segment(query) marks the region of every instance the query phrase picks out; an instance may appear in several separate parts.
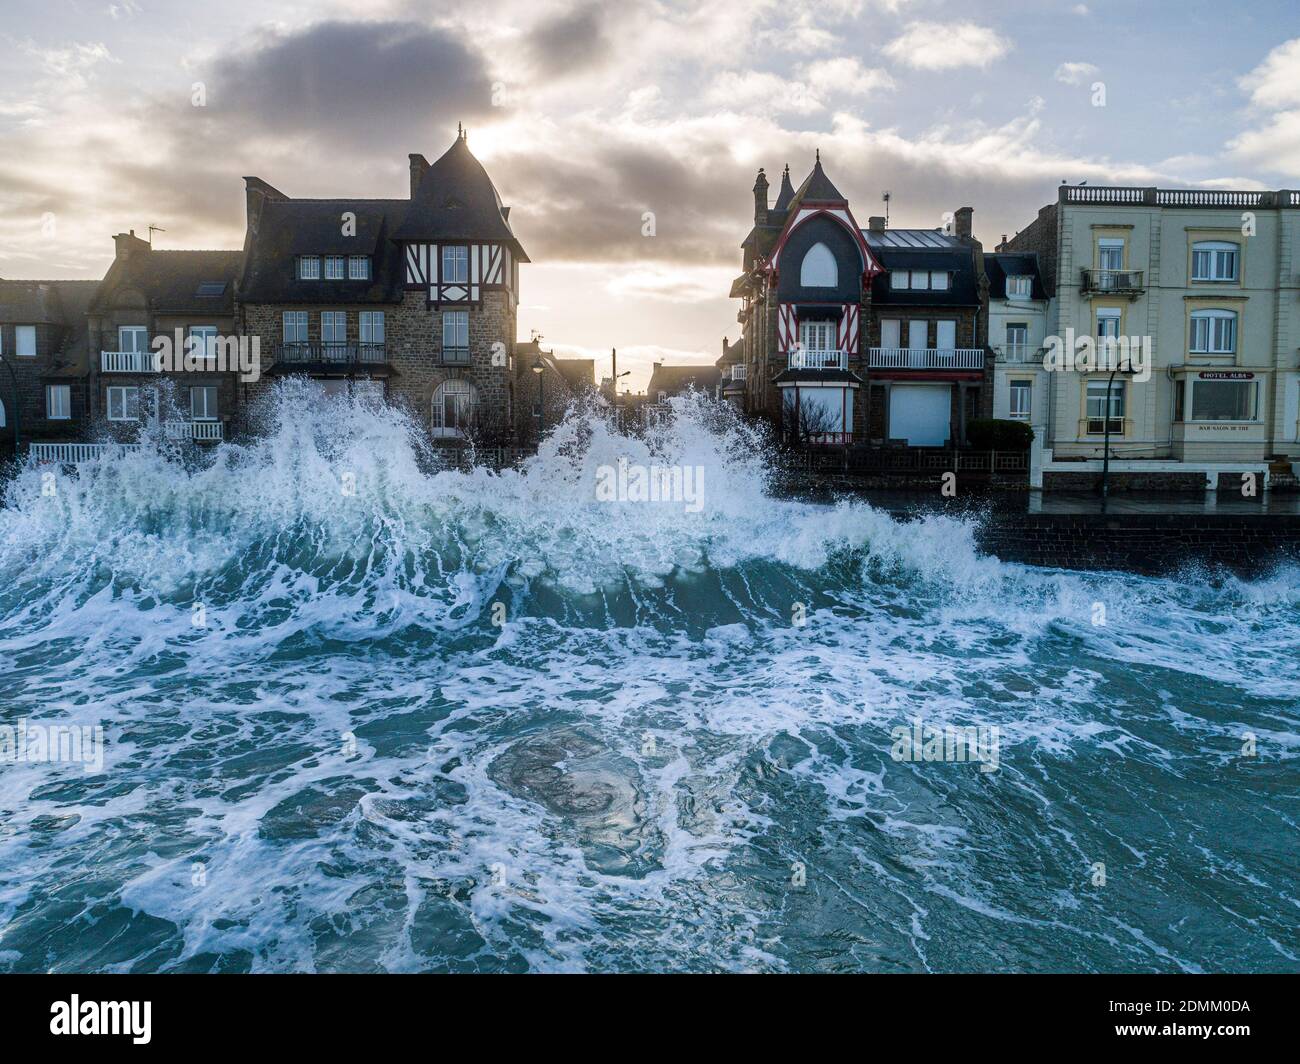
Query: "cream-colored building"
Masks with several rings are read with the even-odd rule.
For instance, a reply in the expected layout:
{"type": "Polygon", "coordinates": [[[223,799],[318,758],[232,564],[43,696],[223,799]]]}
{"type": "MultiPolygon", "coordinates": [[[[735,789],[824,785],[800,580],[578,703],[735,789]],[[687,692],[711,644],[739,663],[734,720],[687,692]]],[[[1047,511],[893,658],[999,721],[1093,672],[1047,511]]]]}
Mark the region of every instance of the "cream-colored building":
{"type": "Polygon", "coordinates": [[[1300,231],[1300,192],[1275,192],[1062,186],[1056,203],[1044,207],[1035,221],[998,251],[1037,252],[1051,300],[1047,316],[1048,343],[1057,336],[1066,350],[1086,350],[1079,338],[1091,337],[1099,359],[1105,356],[1104,338],[1128,338],[1131,354],[1099,366],[1087,362],[1044,372],[1047,403],[1033,414],[1045,452],[1040,458],[1045,471],[1098,469],[1108,426],[1113,472],[1205,472],[1208,486],[1217,486],[1217,473],[1282,471],[1300,455],[1300,231]]]}
{"type": "Polygon", "coordinates": [[[1047,417],[1048,379],[1043,367],[1044,346],[1049,327],[1051,305],[1035,253],[987,253],[983,256],[988,283],[988,342],[995,355],[993,417],[1000,419],[1021,420],[1036,426],[1045,426],[1047,417]]]}

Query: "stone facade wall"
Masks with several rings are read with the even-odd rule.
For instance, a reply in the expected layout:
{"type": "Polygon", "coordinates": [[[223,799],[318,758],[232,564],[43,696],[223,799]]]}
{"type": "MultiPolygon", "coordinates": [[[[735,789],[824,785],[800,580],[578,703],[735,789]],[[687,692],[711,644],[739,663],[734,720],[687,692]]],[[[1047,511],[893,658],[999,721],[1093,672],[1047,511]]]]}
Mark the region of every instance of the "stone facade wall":
{"type": "Polygon", "coordinates": [[[59,439],[80,439],[87,421],[86,387],[83,379],[56,373],[53,366],[54,358],[62,345],[65,330],[59,324],[35,323],[36,357],[16,356],[16,323],[0,323],[0,352],[14,374],[0,366],[0,400],[4,404],[5,426],[0,432],[0,448],[12,449],[14,420],[16,414],[22,440],[59,439]],[[47,418],[45,384],[67,384],[70,388],[70,420],[54,420],[47,418]],[[15,382],[18,394],[16,411],[14,396],[15,382]]]}

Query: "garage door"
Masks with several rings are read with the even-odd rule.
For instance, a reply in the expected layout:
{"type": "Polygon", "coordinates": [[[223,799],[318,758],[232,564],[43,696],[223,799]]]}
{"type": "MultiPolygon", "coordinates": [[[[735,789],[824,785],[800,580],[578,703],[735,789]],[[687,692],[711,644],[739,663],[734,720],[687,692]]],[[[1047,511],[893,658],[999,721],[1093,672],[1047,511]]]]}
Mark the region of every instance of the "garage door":
{"type": "Polygon", "coordinates": [[[889,435],[890,439],[905,439],[910,446],[943,446],[949,438],[951,411],[951,387],[947,385],[917,385],[896,383],[891,387],[889,435]]]}

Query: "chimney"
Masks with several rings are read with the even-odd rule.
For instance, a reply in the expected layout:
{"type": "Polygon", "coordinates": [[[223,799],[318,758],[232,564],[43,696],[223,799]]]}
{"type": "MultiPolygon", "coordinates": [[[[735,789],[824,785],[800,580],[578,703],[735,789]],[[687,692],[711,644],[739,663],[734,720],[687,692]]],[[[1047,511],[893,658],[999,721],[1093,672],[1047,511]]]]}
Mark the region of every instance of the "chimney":
{"type": "Polygon", "coordinates": [[[125,262],[134,254],[152,250],[147,242],[135,237],[134,229],[128,233],[117,234],[113,237],[115,244],[115,257],[118,261],[125,262]]]}
{"type": "Polygon", "coordinates": [[[725,356],[727,352],[728,344],[728,339],[725,335],[722,340],[722,355],[725,356]]]}
{"type": "Polygon", "coordinates": [[[258,230],[263,206],[267,200],[284,200],[288,197],[261,179],[254,176],[245,176],[246,194],[246,228],[245,251],[249,250],[251,238],[258,230]]]}
{"type": "Polygon", "coordinates": [[[955,213],[955,236],[962,241],[969,241],[972,235],[972,225],[973,207],[960,207],[955,213]]]}
{"type": "Polygon", "coordinates": [[[410,186],[410,197],[414,199],[418,188],[428,170],[430,165],[423,155],[418,153],[409,153],[410,186]]]}
{"type": "Polygon", "coordinates": [[[885,233],[887,223],[885,218],[881,216],[872,216],[868,218],[868,230],[873,233],[885,233]]]}
{"type": "Polygon", "coordinates": [[[754,219],[756,225],[766,225],[768,218],[768,184],[765,174],[764,169],[760,167],[757,175],[756,182],[753,188],[755,208],[754,219]]]}

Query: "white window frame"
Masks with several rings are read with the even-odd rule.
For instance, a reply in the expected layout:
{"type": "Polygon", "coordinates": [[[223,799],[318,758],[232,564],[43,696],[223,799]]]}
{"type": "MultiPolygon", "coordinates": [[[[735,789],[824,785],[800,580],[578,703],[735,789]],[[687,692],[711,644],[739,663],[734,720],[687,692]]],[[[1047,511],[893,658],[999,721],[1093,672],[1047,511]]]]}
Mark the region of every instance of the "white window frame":
{"type": "Polygon", "coordinates": [[[1235,355],[1237,350],[1238,314],[1234,311],[1219,309],[1205,309],[1191,312],[1189,320],[1189,354],[1235,355]]]}
{"type": "Polygon", "coordinates": [[[465,429],[471,422],[478,403],[477,391],[469,381],[457,378],[444,381],[434,391],[431,403],[431,431],[434,436],[444,438],[462,437],[465,429]],[[466,397],[453,402],[453,424],[447,425],[447,398],[458,396],[466,397]]]}
{"type": "Polygon", "coordinates": [[[1110,402],[1109,419],[1112,424],[1111,435],[1123,434],[1127,398],[1126,393],[1127,383],[1124,379],[1116,378],[1112,383],[1109,378],[1087,380],[1085,387],[1085,413],[1086,427],[1089,435],[1105,434],[1105,423],[1107,416],[1104,410],[1106,403],[1106,392],[1109,384],[1110,390],[1110,402]],[[1095,422],[1102,427],[1096,429],[1092,427],[1095,422]],[[1096,403],[1096,410],[1094,413],[1094,399],[1096,403]],[[1118,421],[1118,429],[1114,426],[1118,421]]]}
{"type": "Polygon", "coordinates": [[[799,336],[802,349],[806,351],[832,351],[837,350],[837,326],[834,321],[826,320],[799,321],[799,336]]]}
{"type": "Polygon", "coordinates": [[[918,291],[929,291],[931,286],[930,282],[931,276],[930,271],[922,270],[913,270],[911,273],[911,279],[910,284],[911,290],[918,291]]]}
{"type": "Polygon", "coordinates": [[[1234,242],[1222,241],[1198,241],[1192,244],[1192,281],[1210,283],[1233,283],[1239,280],[1240,262],[1240,245],[1234,242]],[[1224,271],[1224,265],[1230,265],[1230,270],[1224,271]]]}
{"type": "Polygon", "coordinates": [[[1125,268],[1124,264],[1126,241],[1122,238],[1099,238],[1097,255],[1098,269],[1102,271],[1123,272],[1125,268]],[[1118,257],[1118,265],[1107,265],[1107,259],[1116,253],[1118,257]]]}
{"type": "Polygon", "coordinates": [[[441,250],[441,274],[440,279],[443,284],[459,284],[463,285],[469,283],[469,248],[461,245],[444,245],[441,250]]]}
{"type": "Polygon", "coordinates": [[[46,420],[71,420],[70,397],[71,390],[70,385],[62,384],[51,384],[45,386],[46,420]]]}
{"type": "Polygon", "coordinates": [[[950,274],[946,271],[931,271],[930,276],[930,289],[936,291],[946,291],[950,290],[950,274]]]}
{"type": "Polygon", "coordinates": [[[320,332],[322,345],[340,346],[347,342],[347,315],[345,311],[320,311],[320,332]],[[341,329],[341,337],[338,335],[341,329]]]}
{"type": "Polygon", "coordinates": [[[442,312],[442,357],[446,360],[448,352],[465,352],[468,357],[469,345],[469,337],[468,333],[469,315],[468,310],[447,310],[442,312]]]}
{"type": "Polygon", "coordinates": [[[347,261],[347,275],[349,280],[370,280],[370,257],[363,255],[350,255],[347,261]]]}
{"type": "Polygon", "coordinates": [[[1121,336],[1123,317],[1123,311],[1117,308],[1099,308],[1096,313],[1096,335],[1098,339],[1117,339],[1121,336]],[[1113,331],[1108,331],[1107,325],[1113,325],[1113,331]]]}
{"type": "Polygon", "coordinates": [[[148,331],[147,326],[119,326],[117,331],[118,335],[118,351],[123,352],[135,352],[140,353],[149,351],[148,331]],[[129,342],[127,337],[131,337],[129,342]]]}
{"type": "Polygon", "coordinates": [[[190,415],[191,421],[215,421],[219,419],[219,388],[214,385],[196,385],[190,387],[190,415]],[[203,396],[202,408],[204,412],[200,413],[196,410],[195,399],[199,394],[203,396]]]}
{"type": "Polygon", "coordinates": [[[315,255],[303,255],[298,257],[298,280],[321,280],[321,264],[320,257],[315,255]]]}
{"type": "Polygon", "coordinates": [[[214,325],[191,325],[188,330],[187,343],[192,343],[195,337],[203,337],[203,343],[200,351],[195,351],[195,355],[201,355],[205,360],[216,359],[216,342],[219,329],[214,325]]]}
{"type": "Polygon", "coordinates": [[[106,406],[107,420],[117,422],[138,422],[140,418],[140,390],[138,386],[109,386],[106,390],[106,406]]]}
{"type": "Polygon", "coordinates": [[[1009,380],[1008,404],[1009,418],[1019,420],[1030,420],[1032,411],[1032,391],[1033,383],[1032,379],[1017,378],[1009,380]]]}
{"type": "Polygon", "coordinates": [[[325,255],[324,260],[324,279],[328,281],[346,279],[346,257],[342,255],[325,255]]]}
{"type": "Polygon", "coordinates": [[[370,344],[381,345],[385,343],[385,324],[383,311],[360,311],[359,316],[359,342],[363,344],[370,344]]]}
{"type": "Polygon", "coordinates": [[[15,325],[15,357],[33,358],[37,356],[37,338],[35,325],[15,325]],[[24,343],[25,338],[30,343],[24,343]]]}
{"type": "Polygon", "coordinates": [[[309,316],[307,311],[284,311],[282,321],[282,341],[286,344],[306,344],[309,339],[309,316]]]}
{"type": "Polygon", "coordinates": [[[891,290],[898,291],[910,290],[910,271],[906,270],[899,270],[895,269],[890,271],[890,284],[891,290]]]}
{"type": "Polygon", "coordinates": [[[1007,298],[1029,300],[1032,295],[1032,275],[1008,275],[1007,280],[1007,298]]]}

